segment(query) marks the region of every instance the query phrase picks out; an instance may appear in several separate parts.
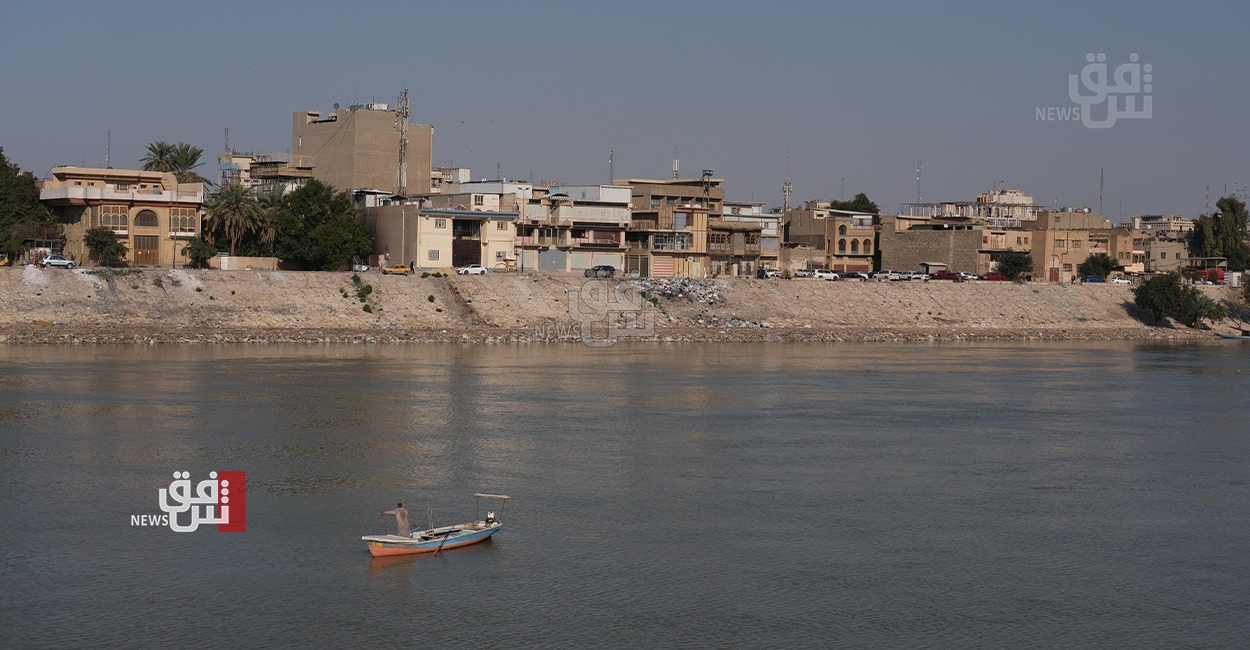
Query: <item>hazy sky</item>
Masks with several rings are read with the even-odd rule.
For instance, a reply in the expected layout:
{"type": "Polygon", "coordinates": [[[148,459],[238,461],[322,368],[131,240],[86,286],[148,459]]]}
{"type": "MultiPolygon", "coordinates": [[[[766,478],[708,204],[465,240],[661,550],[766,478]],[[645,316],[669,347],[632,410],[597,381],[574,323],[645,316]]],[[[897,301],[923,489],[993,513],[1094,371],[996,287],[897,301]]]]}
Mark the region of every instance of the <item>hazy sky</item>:
{"type": "Polygon", "coordinates": [[[864,191],[888,212],[917,197],[916,165],[923,160],[920,193],[924,200],[969,200],[994,186],[1020,188],[1044,205],[1099,207],[1099,168],[1105,169],[1104,212],[1113,219],[1145,213],[1198,214],[1226,190],[1245,193],[1250,167],[1250,2],[882,2],[855,8],[824,2],[322,2],[72,2],[6,2],[0,25],[0,145],[11,161],[43,178],[55,164],[104,165],[109,130],[113,167],[136,167],[150,141],[189,142],[205,149],[204,175],[213,180],[227,127],[232,148],[256,151],[289,151],[292,112],[372,101],[391,103],[408,87],[414,122],[433,123],[435,165],[470,166],[475,178],[502,176],[579,183],[606,183],[611,148],[617,177],[668,178],[677,146],[684,178],[709,168],[726,181],[727,198],[780,205],[788,155],[795,202],[832,198],[864,191]],[[1072,108],[1067,75],[1081,73],[1088,53],[1103,53],[1111,70],[1138,54],[1140,64],[1151,64],[1152,117],[1119,120],[1110,128],[1091,130],[1078,121],[1037,120],[1037,109],[1072,108]]]}

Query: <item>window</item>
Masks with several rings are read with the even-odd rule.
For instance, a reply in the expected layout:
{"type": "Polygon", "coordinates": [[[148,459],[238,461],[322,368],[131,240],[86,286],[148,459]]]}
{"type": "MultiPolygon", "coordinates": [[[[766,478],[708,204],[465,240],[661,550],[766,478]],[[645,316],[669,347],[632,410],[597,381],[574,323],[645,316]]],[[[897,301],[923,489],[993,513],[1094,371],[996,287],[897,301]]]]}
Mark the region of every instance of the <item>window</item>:
{"type": "Polygon", "coordinates": [[[839,254],[843,254],[846,253],[846,240],[841,238],[838,242],[838,246],[837,249],[839,254]]]}
{"type": "Polygon", "coordinates": [[[431,261],[435,261],[439,260],[439,251],[436,249],[429,249],[427,255],[427,259],[431,261]]]}
{"type": "Polygon", "coordinates": [[[650,209],[660,209],[660,199],[657,197],[651,197],[650,202],[650,209]]]}
{"type": "Polygon", "coordinates": [[[116,231],[121,231],[128,230],[128,222],[127,209],[123,206],[111,206],[105,205],[98,208],[99,213],[97,225],[101,227],[106,227],[116,231]]]}
{"type": "Polygon", "coordinates": [[[1023,238],[1021,237],[1017,237],[1016,239],[1016,243],[1017,245],[1021,245],[1023,242],[1023,238]]]}
{"type": "Polygon", "coordinates": [[[865,254],[871,254],[871,240],[866,239],[863,241],[862,252],[865,254]]]}
{"type": "Polygon", "coordinates": [[[156,250],[159,244],[159,237],[150,235],[136,235],[134,238],[134,248],[137,250],[147,250],[152,251],[156,250]]]}
{"type": "Polygon", "coordinates": [[[147,227],[155,227],[159,225],[157,216],[155,212],[151,210],[141,210],[136,216],[134,222],[136,226],[147,227]]]}
{"type": "Polygon", "coordinates": [[[1160,259],[1167,259],[1167,253],[1165,252],[1161,252],[1160,255],[1160,259]]]}
{"type": "Polygon", "coordinates": [[[851,242],[851,254],[859,254],[859,241],[852,239],[851,242]]]}
{"type": "Polygon", "coordinates": [[[983,243],[984,245],[988,245],[989,243],[989,238],[988,236],[984,236],[983,239],[983,243]]]}
{"type": "Polygon", "coordinates": [[[473,194],[473,206],[484,206],[484,195],[478,194],[473,194]]]}
{"type": "MultiPolygon", "coordinates": [[[[447,226],[445,219],[435,219],[434,224],[435,228],[441,229],[445,229],[447,226]]],[[[430,258],[433,259],[438,259],[436,258],[430,258]]]]}
{"type": "Polygon", "coordinates": [[[507,261],[507,255],[506,251],[497,251],[495,257],[495,261],[507,261]]]}
{"type": "Polygon", "coordinates": [[[171,233],[195,233],[197,229],[197,219],[194,208],[170,208],[170,229],[171,233]]]}
{"type": "Polygon", "coordinates": [[[502,231],[507,229],[507,222],[500,220],[502,221],[496,221],[496,229],[502,231]]]}
{"type": "Polygon", "coordinates": [[[847,229],[846,225],[840,225],[838,228],[838,235],[841,236],[845,236],[847,233],[847,229]]]}

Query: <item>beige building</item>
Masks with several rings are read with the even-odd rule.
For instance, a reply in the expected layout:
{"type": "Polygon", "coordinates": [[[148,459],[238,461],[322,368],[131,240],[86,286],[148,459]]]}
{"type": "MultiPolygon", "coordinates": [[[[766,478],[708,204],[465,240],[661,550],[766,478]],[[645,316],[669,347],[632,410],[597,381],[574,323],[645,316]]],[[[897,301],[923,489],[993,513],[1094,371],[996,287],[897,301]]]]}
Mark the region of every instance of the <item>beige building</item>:
{"type": "Polygon", "coordinates": [[[776,269],[780,269],[780,253],[784,223],[784,216],[779,213],[766,213],[762,203],[734,201],[725,200],[723,204],[723,213],[721,218],[724,222],[757,224],[759,228],[759,266],[776,269]]]}
{"type": "Polygon", "coordinates": [[[1104,253],[1117,262],[1119,266],[1129,268],[1135,263],[1133,230],[1126,227],[1116,226],[1099,214],[1086,212],[1057,212],[1043,211],[1034,225],[1034,235],[1031,253],[1034,261],[1034,278],[1054,282],[1071,282],[1073,278],[1079,276],[1079,267],[1090,255],[1104,253]]]}
{"type": "Polygon", "coordinates": [[[172,173],[64,166],[54,168],[49,179],[40,182],[40,201],[54,213],[63,226],[65,235],[63,254],[81,263],[91,263],[84,241],[85,232],[92,227],[108,227],[128,249],[126,262],[138,266],[183,266],[187,261],[182,252],[188,242],[201,233],[204,192],[203,183],[179,183],[172,173]]]}
{"type": "Polygon", "coordinates": [[[263,189],[280,185],[286,193],[297,189],[313,177],[311,157],[285,153],[253,153],[232,151],[219,156],[220,185],[239,184],[251,188],[263,189]]]}
{"type": "Polygon", "coordinates": [[[336,110],[326,116],[317,110],[293,113],[292,152],[311,159],[313,177],[331,185],[337,190],[351,192],[364,189],[381,190],[404,195],[423,195],[431,192],[432,178],[432,147],[433,125],[407,123],[406,170],[406,188],[400,188],[399,162],[401,117],[384,104],[364,104],[336,110]]]}
{"type": "Polygon", "coordinates": [[[669,205],[662,203],[658,209],[634,211],[626,234],[625,273],[648,277],[706,277],[709,271],[707,258],[708,212],[704,207],[692,205],[669,205]]]}
{"type": "Polygon", "coordinates": [[[411,265],[420,270],[448,269],[477,263],[494,270],[503,270],[511,267],[515,252],[516,224],[518,213],[489,210],[466,210],[434,206],[428,199],[410,199],[359,208],[359,213],[374,241],[374,253],[371,263],[377,266],[411,265]]]}
{"type": "Polygon", "coordinates": [[[929,219],[883,215],[881,219],[879,244],[881,257],[880,268],[901,271],[917,271],[927,268],[944,268],[948,271],[985,273],[993,255],[983,250],[985,225],[978,220],[965,218],[929,219]]]}
{"type": "Polygon", "coordinates": [[[873,222],[876,215],[865,213],[831,209],[828,202],[818,201],[809,201],[799,208],[790,210],[787,214],[787,243],[794,245],[804,245],[823,252],[822,267],[837,270],[858,271],[867,273],[873,271],[878,238],[877,227],[873,222]]]}
{"type": "Polygon", "coordinates": [[[630,202],[631,188],[627,186],[603,185],[554,185],[535,189],[523,209],[517,240],[520,258],[517,264],[520,270],[540,270],[556,272],[580,272],[598,265],[609,265],[624,270],[625,232],[631,220],[630,202]]]}

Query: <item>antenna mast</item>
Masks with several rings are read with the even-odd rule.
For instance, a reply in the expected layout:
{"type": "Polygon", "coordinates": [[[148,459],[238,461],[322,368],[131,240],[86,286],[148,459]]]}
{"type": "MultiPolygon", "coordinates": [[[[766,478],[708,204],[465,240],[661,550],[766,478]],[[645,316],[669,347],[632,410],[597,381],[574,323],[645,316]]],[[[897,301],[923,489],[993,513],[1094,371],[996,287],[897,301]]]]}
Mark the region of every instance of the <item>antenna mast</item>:
{"type": "Polygon", "coordinates": [[[922,161],[918,160],[917,165],[917,175],[916,179],[917,187],[917,203],[920,203],[922,201],[921,194],[921,162],[922,161]]]}
{"type": "Polygon", "coordinates": [[[407,130],[409,114],[408,89],[404,89],[399,99],[396,111],[399,129],[399,155],[397,177],[396,194],[403,196],[407,194],[407,179],[406,162],[408,139],[407,130]]]}
{"type": "Polygon", "coordinates": [[[679,162],[679,152],[677,147],[675,147],[675,152],[673,161],[672,166],[672,179],[677,180],[679,176],[680,163],[679,162]]]}
{"type": "Polygon", "coordinates": [[[609,154],[609,177],[608,182],[610,186],[613,183],[614,173],[614,150],[610,149],[609,154]]]}
{"type": "Polygon", "coordinates": [[[790,204],[792,192],[792,184],[790,178],[790,157],[787,153],[786,174],[783,184],[783,198],[782,211],[784,215],[790,211],[790,204]]]}
{"type": "Polygon", "coordinates": [[[111,168],[111,163],[110,159],[111,153],[111,129],[107,130],[106,151],[106,168],[111,168]]]}

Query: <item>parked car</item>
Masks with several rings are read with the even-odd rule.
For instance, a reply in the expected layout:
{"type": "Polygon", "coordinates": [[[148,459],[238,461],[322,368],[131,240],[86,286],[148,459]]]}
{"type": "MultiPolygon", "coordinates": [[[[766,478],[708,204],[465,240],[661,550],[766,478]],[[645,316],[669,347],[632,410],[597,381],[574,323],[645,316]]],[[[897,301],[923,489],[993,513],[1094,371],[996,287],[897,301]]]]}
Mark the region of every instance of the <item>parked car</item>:
{"type": "Polygon", "coordinates": [[[827,269],[817,269],[813,271],[813,277],[826,280],[837,280],[839,279],[838,275],[834,271],[827,269]]]}
{"type": "Polygon", "coordinates": [[[608,265],[598,265],[585,270],[584,276],[590,278],[611,278],[615,276],[616,272],[615,267],[608,265]]]}
{"type": "Polygon", "coordinates": [[[797,278],[807,278],[814,277],[814,271],[810,269],[798,269],[794,271],[793,276],[797,278]]]}
{"type": "Polygon", "coordinates": [[[781,277],[780,271],[777,269],[766,267],[760,267],[756,273],[756,277],[760,279],[777,278],[781,277]]]}
{"type": "Polygon", "coordinates": [[[46,256],[42,259],[41,264],[44,268],[53,267],[57,267],[69,269],[75,268],[76,264],[74,261],[66,258],[60,254],[51,254],[46,256]]]}
{"type": "Polygon", "coordinates": [[[396,265],[394,266],[381,268],[381,272],[384,274],[389,274],[408,275],[412,272],[412,268],[407,265],[396,265]]]}
{"type": "Polygon", "coordinates": [[[10,259],[6,253],[0,253],[0,267],[8,266],[12,263],[10,259]]]}
{"type": "Polygon", "coordinates": [[[352,264],[352,270],[355,272],[366,272],[370,269],[369,265],[357,262],[352,264]]]}
{"type": "Polygon", "coordinates": [[[929,275],[925,273],[917,271],[905,271],[899,273],[899,279],[904,281],[913,280],[926,281],[930,279],[929,275]]]}
{"type": "Polygon", "coordinates": [[[1007,277],[1001,273],[996,272],[992,272],[981,276],[979,279],[985,281],[1006,281],[1007,277]]]}
{"type": "Polygon", "coordinates": [[[837,273],[841,279],[856,280],[864,281],[869,279],[868,274],[856,271],[841,271],[837,273]]]}
{"type": "Polygon", "coordinates": [[[946,280],[954,282],[964,282],[965,278],[960,274],[944,270],[934,272],[930,277],[935,280],[946,280]]]}
{"type": "Polygon", "coordinates": [[[870,276],[871,279],[879,281],[897,281],[902,279],[899,272],[891,270],[878,270],[870,276]]]}
{"type": "Polygon", "coordinates": [[[489,271],[480,264],[473,263],[456,269],[457,274],[462,275],[476,275],[485,274],[489,271]]]}
{"type": "Polygon", "coordinates": [[[960,276],[966,280],[975,280],[980,279],[978,275],[974,273],[968,272],[959,272],[956,274],[960,276]]]}
{"type": "Polygon", "coordinates": [[[1115,277],[1110,280],[1110,283],[1115,284],[1131,285],[1133,283],[1126,278],[1122,277],[1115,277]]]}
{"type": "Polygon", "coordinates": [[[1081,281],[1084,283],[1104,283],[1105,279],[1101,277],[1091,275],[1083,277],[1081,281]]]}

